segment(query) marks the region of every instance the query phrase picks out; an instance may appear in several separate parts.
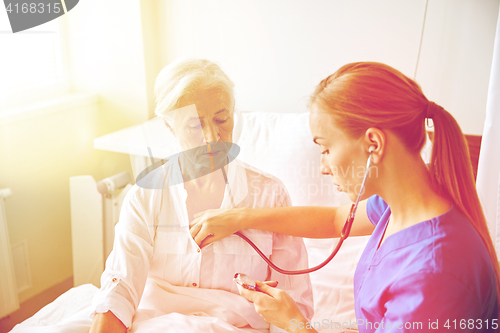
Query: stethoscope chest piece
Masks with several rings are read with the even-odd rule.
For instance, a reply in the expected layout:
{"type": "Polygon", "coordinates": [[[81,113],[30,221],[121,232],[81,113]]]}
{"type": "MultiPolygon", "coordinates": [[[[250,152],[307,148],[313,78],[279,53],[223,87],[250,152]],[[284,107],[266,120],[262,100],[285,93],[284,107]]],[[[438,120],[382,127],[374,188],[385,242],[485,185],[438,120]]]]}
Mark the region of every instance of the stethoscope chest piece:
{"type": "Polygon", "coordinates": [[[256,290],[256,282],[251,278],[248,275],[240,273],[236,273],[234,276],[233,280],[239,285],[246,289],[251,290],[256,290]]]}

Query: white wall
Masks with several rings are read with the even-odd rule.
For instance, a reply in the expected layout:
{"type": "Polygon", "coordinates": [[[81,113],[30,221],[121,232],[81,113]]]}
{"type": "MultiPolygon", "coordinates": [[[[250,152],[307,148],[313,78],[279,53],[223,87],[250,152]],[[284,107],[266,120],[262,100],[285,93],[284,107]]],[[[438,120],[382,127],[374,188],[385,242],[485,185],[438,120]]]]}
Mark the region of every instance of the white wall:
{"type": "Polygon", "coordinates": [[[128,0],[124,6],[123,1],[117,0],[100,1],[96,0],[80,1],[76,7],[67,14],[62,17],[66,22],[67,28],[65,32],[68,42],[70,65],[70,75],[74,91],[100,94],[102,111],[108,115],[110,124],[115,130],[147,120],[150,106],[148,93],[146,84],[147,80],[141,12],[141,0],[128,0]]]}
{"type": "Polygon", "coordinates": [[[236,101],[238,109],[272,112],[306,112],[307,98],[319,81],[346,63],[357,61],[378,61],[387,63],[414,79],[416,70],[420,44],[423,30],[422,50],[416,78],[430,98],[442,104],[457,118],[466,134],[481,134],[484,121],[486,95],[499,0],[428,0],[426,27],[423,31],[426,0],[401,1],[397,0],[352,0],[321,0],[314,1],[292,0],[263,0],[243,1],[221,0],[164,0],[159,2],[161,61],[163,66],[184,55],[203,57],[219,62],[236,84],[236,101]]]}
{"type": "Polygon", "coordinates": [[[486,103],[493,52],[493,48],[500,1],[496,0],[430,0],[423,38],[421,55],[416,79],[421,85],[428,98],[435,101],[444,107],[455,116],[463,131],[468,134],[482,135],[486,111],[486,103]]]}

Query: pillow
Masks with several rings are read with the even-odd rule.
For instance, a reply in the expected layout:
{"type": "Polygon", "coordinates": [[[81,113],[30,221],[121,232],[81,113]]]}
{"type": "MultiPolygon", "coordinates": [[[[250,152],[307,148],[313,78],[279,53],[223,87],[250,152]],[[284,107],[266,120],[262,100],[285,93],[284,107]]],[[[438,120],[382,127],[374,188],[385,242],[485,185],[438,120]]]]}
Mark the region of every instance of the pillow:
{"type": "Polygon", "coordinates": [[[276,113],[243,112],[235,114],[235,127],[233,133],[233,141],[240,146],[239,159],[261,170],[269,173],[279,178],[285,185],[295,206],[318,205],[326,206],[347,204],[350,202],[345,193],[338,192],[332,183],[330,177],[322,175],[320,171],[320,149],[312,140],[309,127],[309,113],[276,113]]]}
{"type": "MultiPolygon", "coordinates": [[[[350,237],[345,240],[336,256],[330,263],[318,271],[309,274],[310,276],[313,289],[314,305],[314,316],[311,320],[311,324],[321,325],[316,327],[319,332],[338,332],[344,323],[344,328],[348,328],[350,323],[354,329],[355,319],[353,281],[356,266],[370,236],[365,236],[361,237],[350,237]],[[325,321],[329,324],[324,326],[325,321]]],[[[338,242],[338,239],[310,239],[304,238],[308,253],[309,263],[309,267],[313,267],[324,261],[331,253],[338,242]]]]}

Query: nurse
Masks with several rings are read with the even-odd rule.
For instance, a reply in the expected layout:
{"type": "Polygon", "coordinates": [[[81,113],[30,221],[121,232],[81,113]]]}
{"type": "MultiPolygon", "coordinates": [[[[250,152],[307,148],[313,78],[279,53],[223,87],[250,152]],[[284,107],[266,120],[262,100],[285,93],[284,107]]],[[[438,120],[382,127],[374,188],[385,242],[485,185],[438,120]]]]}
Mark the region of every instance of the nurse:
{"type": "MultiPolygon", "coordinates": [[[[456,120],[445,109],[426,98],[418,84],[395,69],[381,63],[362,62],[347,64],[319,84],[310,101],[310,127],[313,141],[321,147],[321,171],[332,178],[339,191],[346,192],[352,201],[356,200],[364,173],[345,172],[350,168],[362,169],[372,155],[372,165],[351,232],[351,236],[372,235],[358,263],[354,278],[355,312],[360,332],[460,331],[498,332],[499,265],[476,190],[466,141],[456,120]],[[428,167],[419,155],[426,137],[425,120],[431,118],[435,128],[433,153],[428,167]]],[[[190,232],[198,244],[204,246],[242,229],[258,229],[311,238],[339,237],[350,206],[340,207],[291,207],[268,209],[253,209],[245,208],[201,213],[193,222],[190,232]]],[[[258,282],[260,292],[240,289],[241,294],[254,304],[257,312],[269,322],[290,332],[314,332],[289,295],[279,289],[258,282]]]]}

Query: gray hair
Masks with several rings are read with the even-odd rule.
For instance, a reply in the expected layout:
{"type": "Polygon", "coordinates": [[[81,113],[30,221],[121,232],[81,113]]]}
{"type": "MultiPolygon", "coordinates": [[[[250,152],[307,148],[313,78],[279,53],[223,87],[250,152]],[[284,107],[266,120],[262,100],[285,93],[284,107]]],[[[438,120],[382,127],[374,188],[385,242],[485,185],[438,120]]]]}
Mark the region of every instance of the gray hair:
{"type": "Polygon", "coordinates": [[[155,115],[170,122],[173,120],[173,111],[181,107],[184,99],[192,96],[197,92],[214,88],[218,88],[229,96],[231,105],[231,114],[234,110],[234,84],[216,63],[205,59],[185,58],[176,61],[163,68],[157,77],[154,90],[156,102],[155,115]]]}

